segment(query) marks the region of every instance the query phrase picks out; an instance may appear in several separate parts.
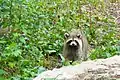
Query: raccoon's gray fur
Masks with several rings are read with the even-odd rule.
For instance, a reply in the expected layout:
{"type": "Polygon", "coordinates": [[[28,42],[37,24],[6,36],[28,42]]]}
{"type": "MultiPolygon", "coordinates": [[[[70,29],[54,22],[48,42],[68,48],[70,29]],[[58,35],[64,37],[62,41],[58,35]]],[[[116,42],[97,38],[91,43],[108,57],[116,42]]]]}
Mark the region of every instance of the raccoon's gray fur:
{"type": "Polygon", "coordinates": [[[85,36],[82,31],[81,31],[77,29],[74,29],[69,32],[64,34],[64,39],[65,37],[64,42],[63,51],[63,55],[65,58],[66,59],[72,61],[81,60],[79,61],[83,60],[87,60],[88,46],[87,38],[85,36]]]}

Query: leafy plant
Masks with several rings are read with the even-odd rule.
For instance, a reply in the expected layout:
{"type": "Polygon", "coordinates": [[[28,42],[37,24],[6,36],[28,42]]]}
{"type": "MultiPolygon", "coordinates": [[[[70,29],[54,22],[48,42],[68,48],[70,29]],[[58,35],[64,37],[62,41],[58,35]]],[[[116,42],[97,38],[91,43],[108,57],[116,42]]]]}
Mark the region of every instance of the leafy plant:
{"type": "MultiPolygon", "coordinates": [[[[22,80],[20,79],[26,80],[31,79],[36,76],[43,71],[45,71],[45,68],[50,69],[52,69],[58,65],[58,56],[61,55],[63,64],[61,65],[70,65],[67,61],[66,63],[63,57],[62,58],[63,36],[65,32],[70,30],[73,28],[79,28],[84,31],[85,35],[86,35],[91,48],[90,57],[89,56],[90,59],[107,58],[116,55],[120,55],[119,37],[116,36],[120,33],[117,33],[117,26],[114,21],[114,17],[111,15],[109,15],[107,11],[108,11],[107,6],[103,0],[52,0],[54,1],[47,0],[0,0],[0,31],[1,29],[2,28],[11,27],[10,31],[7,35],[1,34],[0,39],[0,65],[0,69],[8,73],[4,75],[2,71],[0,73],[2,77],[1,78],[17,80],[22,80]]],[[[115,0],[113,3],[117,1],[118,0],[115,0]]]]}

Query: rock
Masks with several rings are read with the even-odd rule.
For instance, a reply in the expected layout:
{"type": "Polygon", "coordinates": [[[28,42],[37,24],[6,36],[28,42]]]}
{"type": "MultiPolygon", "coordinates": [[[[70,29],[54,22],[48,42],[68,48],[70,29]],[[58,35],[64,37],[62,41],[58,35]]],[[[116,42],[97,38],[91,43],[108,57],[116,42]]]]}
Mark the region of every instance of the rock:
{"type": "Polygon", "coordinates": [[[42,73],[32,80],[45,80],[49,78],[50,79],[65,80],[117,80],[115,79],[119,80],[120,78],[120,56],[115,56],[110,58],[104,59],[100,59],[92,61],[91,60],[89,61],[83,62],[80,64],[73,66],[65,66],[59,69],[58,69],[54,68],[56,69],[46,71],[42,73]]]}

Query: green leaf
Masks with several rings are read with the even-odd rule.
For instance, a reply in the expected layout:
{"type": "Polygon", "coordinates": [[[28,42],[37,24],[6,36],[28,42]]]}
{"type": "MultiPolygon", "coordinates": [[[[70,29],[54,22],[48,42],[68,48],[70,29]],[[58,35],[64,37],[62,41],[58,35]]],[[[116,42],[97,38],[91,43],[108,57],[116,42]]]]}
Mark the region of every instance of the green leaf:
{"type": "Polygon", "coordinates": [[[46,52],[51,53],[55,53],[57,51],[55,50],[46,50],[46,52]]]}
{"type": "Polygon", "coordinates": [[[6,74],[6,72],[2,69],[0,69],[0,75],[6,74]]]}
{"type": "Polygon", "coordinates": [[[43,72],[47,70],[43,67],[39,67],[38,71],[38,75],[39,74],[43,72]]]}
{"type": "Polygon", "coordinates": [[[6,80],[2,77],[0,77],[0,80],[6,80]]]}
{"type": "Polygon", "coordinates": [[[8,41],[0,41],[0,44],[3,44],[7,42],[8,41]]]}
{"type": "Polygon", "coordinates": [[[10,68],[11,68],[15,67],[15,63],[11,62],[8,63],[8,64],[10,68]]]}
{"type": "Polygon", "coordinates": [[[109,53],[105,53],[107,57],[107,58],[111,57],[111,54],[109,53]]]}
{"type": "Polygon", "coordinates": [[[20,41],[25,44],[25,39],[26,38],[22,37],[21,36],[20,41]]]}
{"type": "Polygon", "coordinates": [[[19,50],[15,50],[15,51],[10,54],[12,54],[16,57],[18,57],[21,53],[22,51],[18,49],[19,50]]]}

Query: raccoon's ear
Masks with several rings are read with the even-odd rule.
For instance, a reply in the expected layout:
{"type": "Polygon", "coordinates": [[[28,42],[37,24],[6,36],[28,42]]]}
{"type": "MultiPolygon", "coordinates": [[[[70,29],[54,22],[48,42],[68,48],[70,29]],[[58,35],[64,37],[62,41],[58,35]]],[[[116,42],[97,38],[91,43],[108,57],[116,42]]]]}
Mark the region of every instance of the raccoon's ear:
{"type": "Polygon", "coordinates": [[[75,35],[78,37],[76,38],[81,38],[83,37],[79,34],[75,35]]]}
{"type": "Polygon", "coordinates": [[[65,40],[66,39],[71,35],[69,33],[65,33],[64,36],[65,40]]]}

